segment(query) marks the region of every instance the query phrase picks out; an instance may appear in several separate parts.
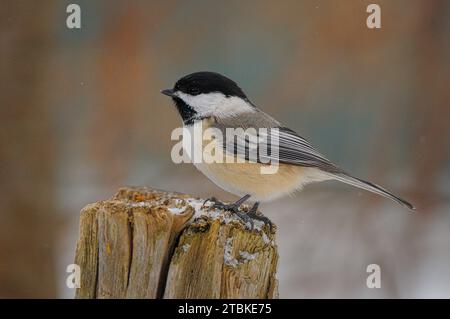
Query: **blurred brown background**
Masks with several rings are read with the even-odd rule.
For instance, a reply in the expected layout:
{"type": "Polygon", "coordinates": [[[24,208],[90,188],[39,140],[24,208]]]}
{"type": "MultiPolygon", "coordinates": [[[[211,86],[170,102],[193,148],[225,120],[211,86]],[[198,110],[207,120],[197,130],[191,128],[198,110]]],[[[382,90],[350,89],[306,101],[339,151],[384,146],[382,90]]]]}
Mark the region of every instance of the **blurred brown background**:
{"type": "Polygon", "coordinates": [[[79,210],[87,203],[110,197],[119,186],[143,185],[207,196],[216,195],[224,199],[235,199],[217,188],[189,164],[175,165],[170,160],[170,131],[180,125],[180,119],[170,101],[158,92],[186,73],[203,70],[218,71],[236,80],[255,104],[307,138],[332,160],[355,174],[372,180],[412,201],[419,209],[415,215],[387,200],[334,182],[314,185],[294,197],[262,205],[262,211],[279,226],[278,242],[281,254],[279,273],[281,297],[445,297],[450,298],[450,76],[450,1],[287,1],[32,1],[2,0],[0,13],[0,297],[72,297],[74,292],[65,286],[66,266],[72,262],[77,235],[79,210]],[[366,27],[366,6],[373,2],[381,6],[382,29],[372,31],[366,27]],[[82,6],[82,29],[66,28],[66,6],[73,2],[82,6]],[[366,266],[372,263],[380,264],[382,273],[382,289],[367,289],[366,284],[366,266]]]}

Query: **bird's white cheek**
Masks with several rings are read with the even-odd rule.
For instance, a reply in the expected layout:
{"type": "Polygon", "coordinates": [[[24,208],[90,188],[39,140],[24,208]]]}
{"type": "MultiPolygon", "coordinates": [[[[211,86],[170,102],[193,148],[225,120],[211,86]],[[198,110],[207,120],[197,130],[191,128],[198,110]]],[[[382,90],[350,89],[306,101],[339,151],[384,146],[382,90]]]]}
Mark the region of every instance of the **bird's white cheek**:
{"type": "Polygon", "coordinates": [[[194,96],[185,93],[179,92],[177,94],[184,102],[190,106],[201,116],[232,116],[236,115],[240,113],[252,111],[253,107],[246,101],[238,97],[227,97],[221,93],[215,93],[201,94],[194,96]]]}

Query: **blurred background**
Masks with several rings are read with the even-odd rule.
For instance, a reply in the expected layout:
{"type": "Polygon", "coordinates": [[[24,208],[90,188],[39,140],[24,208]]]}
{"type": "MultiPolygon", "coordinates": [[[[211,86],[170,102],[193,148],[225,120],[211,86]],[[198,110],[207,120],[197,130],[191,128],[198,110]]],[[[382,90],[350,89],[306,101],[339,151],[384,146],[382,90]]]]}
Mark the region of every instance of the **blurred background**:
{"type": "Polygon", "coordinates": [[[450,1],[401,0],[395,1],[262,1],[257,0],[233,1],[45,1],[1,0],[0,17],[0,297],[33,297],[71,298],[75,293],[65,285],[67,265],[73,262],[80,209],[88,203],[108,198],[122,185],[140,185],[230,200],[236,198],[223,192],[189,164],[175,165],[170,159],[172,129],[182,124],[173,104],[159,92],[185,74],[202,70],[221,72],[238,82],[254,103],[308,139],[331,160],[357,175],[382,185],[414,203],[419,210],[414,215],[389,200],[334,182],[315,184],[293,197],[262,205],[262,211],[278,225],[280,297],[289,298],[370,298],[450,297],[450,1]],[[82,29],[68,29],[66,7],[71,2],[81,6],[82,29]],[[368,29],[366,7],[373,2],[381,6],[382,29],[368,29]],[[366,266],[373,263],[381,266],[381,289],[368,289],[366,266]]]}

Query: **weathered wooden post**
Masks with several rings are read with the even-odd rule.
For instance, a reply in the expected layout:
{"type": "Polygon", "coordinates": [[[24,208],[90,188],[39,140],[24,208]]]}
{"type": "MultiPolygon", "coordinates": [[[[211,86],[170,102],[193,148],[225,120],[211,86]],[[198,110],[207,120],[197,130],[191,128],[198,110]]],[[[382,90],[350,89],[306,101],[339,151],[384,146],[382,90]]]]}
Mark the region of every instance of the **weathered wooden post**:
{"type": "Polygon", "coordinates": [[[144,188],[123,188],[111,199],[88,205],[81,211],[79,238],[76,251],[75,263],[79,265],[81,270],[81,288],[77,289],[76,298],[278,298],[276,274],[278,255],[273,232],[256,220],[255,227],[252,231],[239,219],[229,213],[203,206],[204,200],[187,195],[144,188]]]}

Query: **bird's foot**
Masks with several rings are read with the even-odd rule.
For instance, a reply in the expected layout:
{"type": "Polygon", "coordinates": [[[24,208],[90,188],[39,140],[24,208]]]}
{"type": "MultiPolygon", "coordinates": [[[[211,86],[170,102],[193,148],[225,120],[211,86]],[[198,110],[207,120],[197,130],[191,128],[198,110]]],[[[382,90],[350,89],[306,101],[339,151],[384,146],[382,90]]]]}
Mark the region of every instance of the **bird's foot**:
{"type": "MultiPolygon", "coordinates": [[[[258,212],[259,203],[257,201],[246,215],[248,217],[251,219],[262,221],[263,223],[269,227],[269,228],[271,234],[273,230],[273,224],[270,219],[263,215],[259,213],[258,212]]],[[[252,228],[253,226],[253,221],[252,223],[252,228]]]]}
{"type": "Polygon", "coordinates": [[[204,207],[207,202],[212,202],[214,204],[219,201],[215,198],[217,197],[211,197],[209,198],[208,198],[203,202],[202,207],[204,207]]]}
{"type": "Polygon", "coordinates": [[[213,204],[211,208],[224,210],[232,213],[239,217],[245,224],[250,223],[250,229],[253,230],[254,226],[254,220],[262,221],[266,225],[268,226],[271,234],[273,230],[273,224],[270,219],[263,215],[258,212],[259,203],[257,201],[247,213],[240,210],[240,206],[244,200],[241,199],[234,203],[228,204],[219,201],[214,197],[212,197],[208,199],[202,204],[204,205],[208,202],[212,202],[213,204]]]}
{"type": "Polygon", "coordinates": [[[232,213],[239,217],[244,223],[248,223],[251,225],[251,229],[253,229],[254,225],[254,223],[251,217],[246,213],[240,210],[240,205],[242,204],[243,200],[241,199],[234,203],[226,204],[217,200],[215,197],[212,197],[204,201],[203,206],[208,202],[212,202],[214,204],[210,207],[214,209],[218,209],[231,212],[232,213]]]}
{"type": "Polygon", "coordinates": [[[214,205],[210,206],[212,208],[219,209],[232,212],[234,213],[238,213],[239,211],[240,203],[236,202],[237,203],[226,204],[222,202],[221,202],[214,197],[211,197],[211,198],[204,200],[206,201],[202,204],[204,205],[208,202],[212,202],[213,204],[214,205]]]}
{"type": "Polygon", "coordinates": [[[234,205],[237,203],[227,204],[220,202],[216,197],[213,197],[209,198],[204,201],[202,206],[206,206],[204,205],[208,202],[210,202],[213,204],[208,207],[212,208],[215,208],[230,211],[235,211],[237,205],[234,205]]]}

